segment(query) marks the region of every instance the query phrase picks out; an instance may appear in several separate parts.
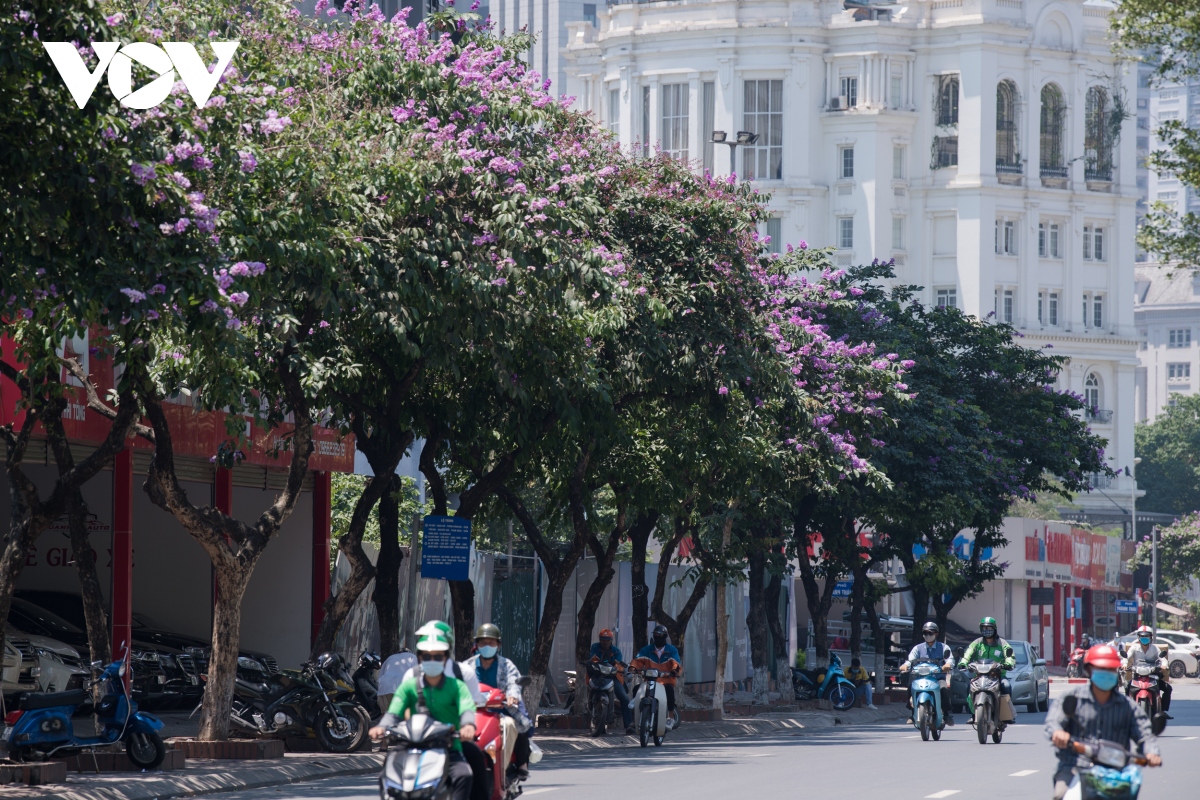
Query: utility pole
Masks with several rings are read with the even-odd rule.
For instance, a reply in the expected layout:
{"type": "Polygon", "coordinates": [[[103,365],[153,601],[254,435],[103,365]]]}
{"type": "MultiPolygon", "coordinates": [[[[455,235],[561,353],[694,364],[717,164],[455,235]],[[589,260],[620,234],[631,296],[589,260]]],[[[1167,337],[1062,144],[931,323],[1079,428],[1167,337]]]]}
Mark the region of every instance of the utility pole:
{"type": "Polygon", "coordinates": [[[1152,531],[1152,571],[1150,579],[1151,595],[1153,604],[1151,611],[1152,628],[1154,641],[1157,641],[1157,611],[1158,593],[1157,589],[1158,577],[1158,540],[1159,528],[1156,524],[1152,531]]]}
{"type": "Polygon", "coordinates": [[[421,517],[419,513],[415,513],[412,520],[409,556],[409,564],[405,595],[403,635],[403,647],[411,652],[415,650],[415,615],[416,585],[419,574],[420,546],[419,537],[421,529],[421,517]]]}

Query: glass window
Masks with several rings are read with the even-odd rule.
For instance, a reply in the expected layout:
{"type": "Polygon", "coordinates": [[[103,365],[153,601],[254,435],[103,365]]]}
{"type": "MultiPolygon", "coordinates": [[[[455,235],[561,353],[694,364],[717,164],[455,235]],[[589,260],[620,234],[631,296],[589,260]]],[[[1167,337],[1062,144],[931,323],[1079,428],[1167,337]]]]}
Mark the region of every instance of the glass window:
{"type": "Polygon", "coordinates": [[[1114,136],[1113,131],[1111,106],[1107,89],[1095,85],[1087,90],[1085,102],[1085,135],[1084,152],[1085,180],[1111,181],[1113,160],[1112,153],[1114,136]]]}
{"type": "Polygon", "coordinates": [[[1039,147],[1041,176],[1046,177],[1067,177],[1068,171],[1065,161],[1064,137],[1066,105],[1062,91],[1054,84],[1046,84],[1041,92],[1040,138],[1039,147]]]}
{"type": "Polygon", "coordinates": [[[1104,229],[1100,227],[1095,227],[1093,233],[1093,258],[1097,261],[1105,261],[1104,235],[1104,229]]]}
{"type": "Polygon", "coordinates": [[[1190,363],[1185,362],[1183,363],[1168,363],[1168,380],[1184,380],[1190,378],[1190,363]]]}
{"type": "Polygon", "coordinates": [[[1013,320],[1014,296],[1014,290],[1005,288],[1003,296],[1003,303],[1001,311],[1001,320],[1006,323],[1012,324],[1013,320]]]}
{"type": "Polygon", "coordinates": [[[590,23],[594,27],[598,28],[597,5],[595,4],[583,4],[583,16],[584,20],[590,23]]]}
{"type": "Polygon", "coordinates": [[[1039,223],[1038,230],[1038,253],[1040,257],[1047,257],[1047,235],[1045,223],[1039,223]]]}
{"type": "MultiPolygon", "coordinates": [[[[1095,295],[1093,298],[1093,318],[1092,322],[1094,327],[1098,328],[1102,328],[1104,324],[1104,317],[1103,310],[1104,300],[1102,295],[1095,295]]],[[[1085,316],[1086,319],[1086,311],[1085,316]]]]}
{"type": "Polygon", "coordinates": [[[1092,260],[1092,228],[1085,225],[1083,231],[1083,260],[1092,260]]]}
{"type": "Polygon", "coordinates": [[[891,108],[896,109],[901,108],[903,101],[903,76],[899,74],[892,74],[890,78],[889,97],[889,101],[891,108]]]}
{"type": "Polygon", "coordinates": [[[608,130],[615,134],[619,134],[620,110],[620,92],[619,88],[609,89],[608,98],[608,130]]]}
{"type": "Polygon", "coordinates": [[[840,81],[840,97],[845,98],[846,102],[846,107],[856,107],[857,103],[857,77],[843,77],[840,81]]]}
{"type": "Polygon", "coordinates": [[[765,234],[770,240],[767,247],[768,252],[775,254],[781,254],[782,248],[781,219],[777,217],[770,217],[765,222],[765,234]]]}
{"type": "Polygon", "coordinates": [[[1085,381],[1085,389],[1084,394],[1085,404],[1091,409],[1100,409],[1100,383],[1098,377],[1093,373],[1089,373],[1085,381]]]}
{"type": "Polygon", "coordinates": [[[1045,293],[1039,290],[1037,297],[1037,317],[1039,325],[1045,325],[1044,310],[1045,293]]]}
{"type": "Polygon", "coordinates": [[[956,125],[959,120],[959,79],[957,75],[940,75],[938,79],[938,88],[936,117],[938,126],[945,126],[956,125]]]}
{"type": "Polygon", "coordinates": [[[1018,139],[1018,126],[1017,119],[1018,97],[1016,85],[1012,81],[1006,80],[999,83],[997,87],[996,157],[997,173],[1021,173],[1021,166],[1017,143],[1018,139]]]}
{"type": "Polygon", "coordinates": [[[1010,255],[1017,255],[1017,236],[1016,232],[1015,221],[1009,220],[1005,220],[1003,227],[1003,241],[1004,253],[1010,255]]]}
{"type": "Polygon", "coordinates": [[[714,150],[715,146],[712,140],[712,133],[715,126],[715,81],[705,81],[702,85],[702,120],[701,133],[703,144],[703,168],[710,174],[715,173],[715,155],[714,150]]]}
{"type": "Polygon", "coordinates": [[[1059,296],[1058,292],[1051,292],[1048,297],[1047,316],[1049,326],[1057,326],[1059,322],[1058,316],[1059,296]]]}
{"type": "Polygon", "coordinates": [[[839,245],[840,249],[852,249],[854,245],[854,229],[852,217],[843,217],[838,220],[839,226],[839,245]]]}
{"type": "Polygon", "coordinates": [[[854,177],[854,147],[842,147],[840,150],[840,170],[839,174],[842,179],[854,177]]]}
{"type": "Polygon", "coordinates": [[[688,161],[689,86],[685,83],[666,84],[661,87],[662,117],[662,148],[668,155],[681,161],[688,161]]]}
{"type": "Polygon", "coordinates": [[[902,146],[893,146],[893,179],[900,180],[904,179],[906,175],[905,165],[906,153],[906,147],[902,146]]]}
{"type": "Polygon", "coordinates": [[[894,216],[892,219],[892,248],[895,250],[904,250],[904,217],[894,216]]]}
{"type": "Polygon", "coordinates": [[[649,86],[643,87],[642,94],[642,154],[643,158],[648,158],[650,154],[650,94],[651,90],[649,86]]]}
{"type": "Polygon", "coordinates": [[[777,180],[782,178],[782,123],[783,119],[782,104],[782,80],[751,80],[744,83],[744,130],[759,134],[756,144],[743,146],[743,176],[748,180],[777,180]]]}
{"type": "Polygon", "coordinates": [[[1168,348],[1183,348],[1190,347],[1191,341],[1191,329],[1172,329],[1168,331],[1168,348]]]}
{"type": "Polygon", "coordinates": [[[956,288],[940,288],[936,290],[936,306],[940,308],[957,308],[956,288]]]}

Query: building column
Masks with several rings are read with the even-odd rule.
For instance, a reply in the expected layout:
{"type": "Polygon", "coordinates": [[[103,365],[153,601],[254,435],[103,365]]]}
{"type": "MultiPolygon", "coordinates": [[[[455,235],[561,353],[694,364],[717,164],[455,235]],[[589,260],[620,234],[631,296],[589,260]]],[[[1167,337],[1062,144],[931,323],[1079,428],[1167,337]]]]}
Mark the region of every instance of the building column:
{"type": "Polygon", "coordinates": [[[325,615],[324,605],[330,596],[330,591],[331,503],[332,498],[331,485],[331,473],[327,471],[316,471],[313,476],[313,514],[312,547],[311,637],[310,642],[314,642],[325,615]]]}
{"type": "Polygon", "coordinates": [[[1061,663],[1065,611],[1063,602],[1064,592],[1064,585],[1055,581],[1054,586],[1054,602],[1052,620],[1052,634],[1053,656],[1051,663],[1057,665],[1061,663]]]}
{"type": "MultiPolygon", "coordinates": [[[[112,651],[114,662],[128,657],[131,649],[132,614],[132,579],[133,557],[132,531],[133,503],[133,451],[127,447],[116,454],[113,464],[113,515],[112,524],[110,616],[112,651]]],[[[127,670],[125,680],[127,687],[131,676],[127,670]]]]}

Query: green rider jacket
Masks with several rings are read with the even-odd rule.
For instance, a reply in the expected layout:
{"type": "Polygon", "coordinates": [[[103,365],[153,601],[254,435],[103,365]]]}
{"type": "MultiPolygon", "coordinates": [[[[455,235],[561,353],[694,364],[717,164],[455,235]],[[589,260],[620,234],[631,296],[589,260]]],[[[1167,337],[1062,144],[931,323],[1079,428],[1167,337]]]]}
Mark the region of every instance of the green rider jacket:
{"type": "Polygon", "coordinates": [[[963,668],[973,661],[982,660],[989,660],[1001,663],[1002,669],[1002,676],[1009,670],[1014,669],[1016,665],[1014,651],[1007,641],[998,637],[995,644],[988,645],[981,636],[971,643],[960,660],[958,666],[963,668]]]}

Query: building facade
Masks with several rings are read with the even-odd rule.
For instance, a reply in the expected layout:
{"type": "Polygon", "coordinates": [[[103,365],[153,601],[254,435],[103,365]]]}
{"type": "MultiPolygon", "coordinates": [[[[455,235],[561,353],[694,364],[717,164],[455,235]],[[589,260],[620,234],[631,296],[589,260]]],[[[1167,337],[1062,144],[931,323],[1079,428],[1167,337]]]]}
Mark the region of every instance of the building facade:
{"type": "MultiPolygon", "coordinates": [[[[878,7],[839,0],[776,0],[747,4],[726,0],[670,0],[607,6],[595,24],[568,22],[567,92],[625,145],[647,156],[657,148],[720,175],[735,172],[771,195],[766,231],[776,247],[801,241],[836,248],[834,262],[841,266],[895,258],[898,281],[921,285],[925,301],[1012,323],[1030,347],[1049,348],[1071,359],[1058,384],[1085,396],[1094,410],[1089,416],[1094,430],[1108,439],[1107,459],[1122,477],[1097,481],[1110,494],[1129,496],[1133,440],[1136,343],[1131,295],[1137,199],[1136,119],[1121,112],[1137,95],[1137,67],[1116,61],[1110,49],[1108,0],[907,0],[878,7]],[[758,133],[755,145],[732,148],[710,142],[713,131],[758,133]]],[[[1095,492],[1077,502],[1111,508],[1111,501],[1095,492]]]]}
{"type": "Polygon", "coordinates": [[[1194,276],[1191,270],[1149,264],[1137,267],[1134,293],[1136,322],[1139,335],[1138,366],[1136,376],[1136,418],[1138,422],[1153,422],[1165,408],[1174,404],[1177,397],[1196,394],[1200,371],[1196,345],[1200,340],[1200,277],[1194,276]]]}

